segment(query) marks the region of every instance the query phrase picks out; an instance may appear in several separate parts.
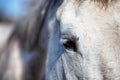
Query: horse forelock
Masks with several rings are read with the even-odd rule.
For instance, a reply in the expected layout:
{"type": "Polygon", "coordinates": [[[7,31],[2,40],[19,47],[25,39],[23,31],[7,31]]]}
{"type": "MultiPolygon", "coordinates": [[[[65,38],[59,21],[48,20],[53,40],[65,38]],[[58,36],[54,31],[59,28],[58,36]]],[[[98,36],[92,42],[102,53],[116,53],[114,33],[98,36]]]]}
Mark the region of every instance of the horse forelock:
{"type": "MultiPolygon", "coordinates": [[[[102,7],[106,7],[110,4],[118,0],[89,0],[92,2],[102,5],[102,7]]],[[[86,0],[76,0],[79,1],[80,4],[82,2],[86,0]]]]}

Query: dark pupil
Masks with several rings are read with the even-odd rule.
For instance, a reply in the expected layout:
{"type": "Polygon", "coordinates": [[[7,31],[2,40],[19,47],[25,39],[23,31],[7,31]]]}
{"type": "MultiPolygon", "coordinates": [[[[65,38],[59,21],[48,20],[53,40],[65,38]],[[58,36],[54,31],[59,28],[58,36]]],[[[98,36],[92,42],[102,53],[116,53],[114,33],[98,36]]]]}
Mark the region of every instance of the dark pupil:
{"type": "Polygon", "coordinates": [[[76,52],[77,50],[76,43],[73,41],[69,40],[64,43],[63,44],[66,49],[68,49],[72,50],[76,52]]]}

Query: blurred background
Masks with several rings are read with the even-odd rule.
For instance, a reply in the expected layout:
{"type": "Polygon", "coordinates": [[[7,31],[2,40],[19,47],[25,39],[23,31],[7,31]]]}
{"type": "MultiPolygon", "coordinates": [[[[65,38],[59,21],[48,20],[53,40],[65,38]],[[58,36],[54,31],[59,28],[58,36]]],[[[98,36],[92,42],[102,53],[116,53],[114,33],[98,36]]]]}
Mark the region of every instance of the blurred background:
{"type": "MultiPolygon", "coordinates": [[[[0,20],[2,23],[3,21],[7,21],[8,23],[9,21],[13,21],[19,18],[21,15],[24,14],[25,11],[25,7],[27,4],[26,3],[28,2],[28,0],[0,0],[0,20]]],[[[30,0],[29,1],[30,1],[30,0]]]]}
{"type": "Polygon", "coordinates": [[[15,23],[21,16],[26,14],[26,9],[28,5],[27,3],[31,1],[29,0],[0,0],[0,46],[2,46],[3,41],[5,41],[8,37],[12,28],[13,28],[15,23]]]}
{"type": "MultiPolygon", "coordinates": [[[[27,14],[28,15],[33,12],[35,12],[32,10],[34,10],[40,5],[36,5],[41,3],[39,2],[42,1],[44,2],[44,0],[0,0],[0,52],[2,53],[0,53],[0,80],[22,80],[18,78],[21,76],[22,70],[21,65],[23,65],[25,62],[26,56],[29,57],[28,55],[31,55],[29,54],[28,53],[24,51],[22,53],[24,54],[19,54],[19,49],[18,49],[19,47],[16,47],[16,46],[16,42],[15,41],[15,45],[14,45],[14,43],[11,45],[9,46],[13,46],[9,48],[13,50],[7,51],[8,49],[8,47],[4,46],[4,45],[8,44],[6,43],[14,29],[17,22],[21,21],[21,18],[25,17],[25,20],[23,20],[23,23],[26,19],[27,14]],[[8,79],[3,79],[5,75],[5,78],[7,75],[8,79]],[[21,60],[22,58],[24,62],[22,64],[21,62],[23,61],[21,60]],[[14,78],[15,76],[15,79],[12,79],[12,74],[14,78]],[[5,65],[6,66],[2,65],[4,64],[8,64],[7,66],[5,65]],[[3,78],[1,78],[1,76],[3,73],[3,78]],[[14,49],[14,46],[17,48],[14,49]],[[13,54],[10,54],[11,52],[13,54]],[[2,66],[5,66],[4,67],[1,67],[2,66]],[[3,49],[5,48],[6,50],[3,49]],[[8,52],[9,54],[7,54],[8,52]],[[8,57],[9,55],[9,59],[8,57]],[[24,57],[25,59],[23,59],[24,57]],[[4,68],[5,67],[5,71],[4,68]],[[4,51],[6,52],[3,52],[4,51]],[[17,78],[19,79],[16,79],[17,78]]],[[[29,68],[24,70],[28,70],[28,73],[31,73],[32,73],[31,69],[30,67],[30,69],[31,72],[29,72],[29,68]]],[[[40,72],[39,71],[39,70],[35,71],[37,72],[33,71],[33,73],[40,72]]],[[[34,75],[32,74],[34,78],[35,77],[36,77],[35,73],[34,75]]],[[[34,63],[33,62],[33,66],[31,62],[32,67],[34,67],[34,63]]],[[[35,79],[29,79],[31,80],[37,80],[35,79]]],[[[32,61],[34,61],[33,58],[32,61]]],[[[30,65],[26,66],[29,67],[29,66],[30,65]]],[[[29,60],[28,63],[29,65],[29,60]]],[[[28,80],[28,79],[24,79],[27,80],[28,80]]],[[[21,25],[20,27],[22,27],[21,25]]],[[[22,50],[21,48],[20,50],[22,50]]],[[[33,16],[34,18],[34,15],[33,16]]],[[[22,29],[21,30],[22,32],[22,29]]],[[[36,69],[36,66],[35,67],[36,69]]]]}

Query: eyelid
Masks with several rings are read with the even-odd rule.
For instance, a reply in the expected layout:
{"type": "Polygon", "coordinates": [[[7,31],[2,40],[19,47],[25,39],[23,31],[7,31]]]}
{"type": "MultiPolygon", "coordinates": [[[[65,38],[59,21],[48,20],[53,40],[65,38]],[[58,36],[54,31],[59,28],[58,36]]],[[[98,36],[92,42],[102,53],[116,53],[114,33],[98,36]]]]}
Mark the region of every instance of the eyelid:
{"type": "Polygon", "coordinates": [[[69,40],[77,42],[79,39],[76,35],[68,34],[62,34],[61,39],[62,40],[69,40]]]}

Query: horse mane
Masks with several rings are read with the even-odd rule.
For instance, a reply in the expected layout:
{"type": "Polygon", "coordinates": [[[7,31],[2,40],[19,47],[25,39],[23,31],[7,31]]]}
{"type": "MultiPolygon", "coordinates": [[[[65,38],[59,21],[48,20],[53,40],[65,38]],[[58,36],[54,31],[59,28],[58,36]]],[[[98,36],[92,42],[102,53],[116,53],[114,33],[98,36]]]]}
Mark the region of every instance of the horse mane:
{"type": "MultiPolygon", "coordinates": [[[[28,74],[31,74],[32,80],[36,80],[37,77],[35,76],[38,76],[38,71],[39,73],[40,69],[42,70],[44,63],[45,56],[44,52],[45,50],[44,48],[40,46],[39,42],[41,37],[41,32],[43,29],[44,20],[45,18],[49,3],[50,3],[50,0],[33,0],[38,2],[37,3],[31,7],[30,6],[30,10],[27,12],[28,13],[24,15],[20,18],[19,19],[16,23],[13,31],[9,37],[5,45],[1,50],[0,48],[0,79],[3,80],[4,74],[5,76],[8,69],[10,57],[12,54],[14,47],[18,47],[17,48],[20,54],[21,51],[19,51],[23,49],[29,52],[34,52],[32,53],[37,54],[33,60],[29,65],[30,65],[30,70],[28,70],[32,72],[26,72],[27,74],[25,76],[28,74]],[[32,67],[34,67],[35,68],[33,72],[31,68],[32,67]],[[2,58],[4,55],[4,59],[2,58]]],[[[17,52],[16,54],[18,54],[17,52]]],[[[42,78],[41,80],[43,80],[42,78]]],[[[11,77],[12,79],[12,76],[11,77]]]]}
{"type": "Polygon", "coordinates": [[[43,27],[43,24],[45,17],[48,5],[49,5],[50,1],[51,0],[36,0],[38,1],[36,5],[35,4],[35,8],[33,5],[33,9],[31,6],[30,9],[27,13],[27,15],[23,15],[17,22],[14,30],[9,39],[9,43],[13,38],[17,38],[17,40],[23,45],[21,46],[28,50],[32,50],[38,46],[39,36],[40,38],[40,33],[43,27]]]}
{"type": "Polygon", "coordinates": [[[112,2],[114,0],[94,0],[94,2],[96,2],[100,4],[102,4],[103,8],[105,5],[105,7],[109,5],[109,2],[112,2]]]}

